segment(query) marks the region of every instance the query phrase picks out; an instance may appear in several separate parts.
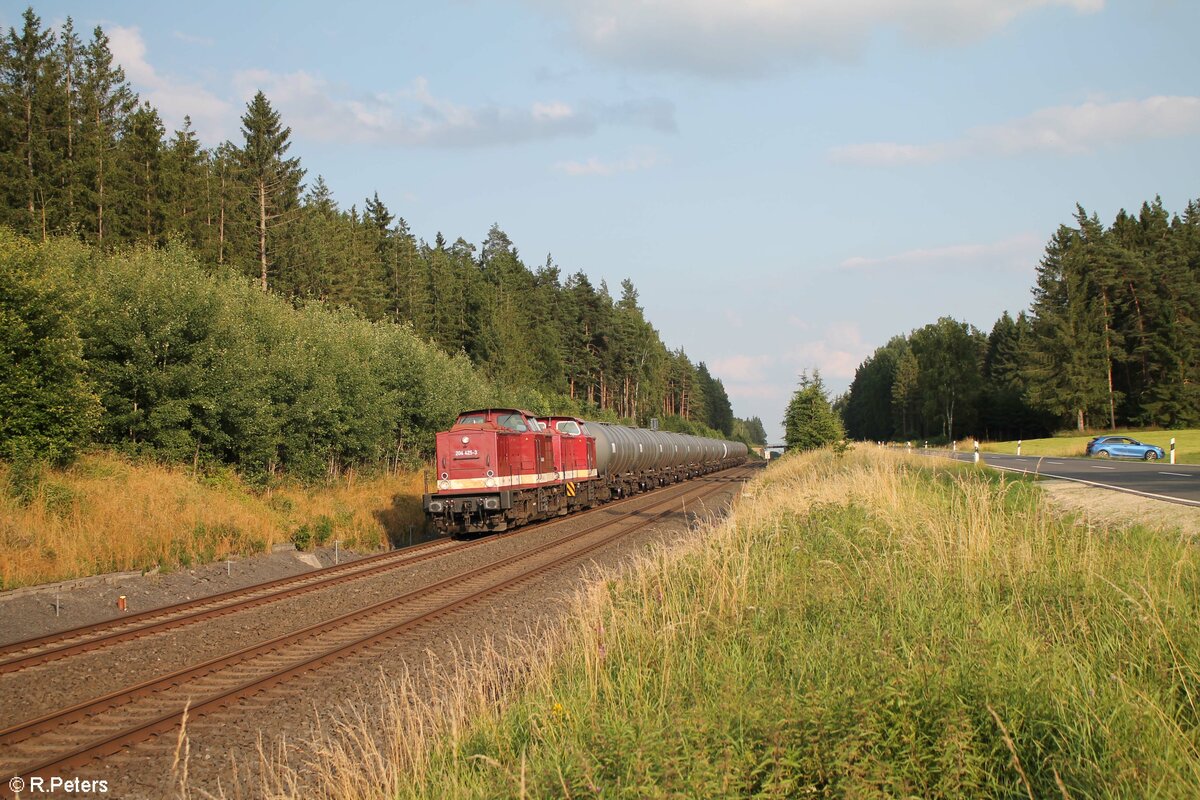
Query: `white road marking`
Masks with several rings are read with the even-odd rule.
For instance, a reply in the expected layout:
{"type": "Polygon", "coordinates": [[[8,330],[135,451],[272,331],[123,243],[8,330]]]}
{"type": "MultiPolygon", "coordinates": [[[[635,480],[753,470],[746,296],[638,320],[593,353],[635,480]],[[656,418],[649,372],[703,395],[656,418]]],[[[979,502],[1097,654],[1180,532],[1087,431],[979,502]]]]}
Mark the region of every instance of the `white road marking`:
{"type": "MultiPolygon", "coordinates": [[[[1044,475],[1044,477],[1051,477],[1083,484],[1117,491],[1151,498],[1169,501],[1195,507],[1200,507],[1200,501],[1187,499],[1175,496],[1152,493],[1126,487],[1090,481],[1085,479],[1064,475],[1044,475]]],[[[991,468],[1013,472],[1026,472],[1015,468],[991,464],[991,468]]]]}
{"type": "Polygon", "coordinates": [[[1064,465],[1064,462],[1049,461],[1045,463],[1055,465],[1064,465]]]}
{"type": "MultiPolygon", "coordinates": [[[[1072,476],[1058,474],[1042,473],[1041,477],[1055,478],[1135,495],[1173,502],[1179,504],[1200,508],[1200,500],[1193,500],[1175,496],[1147,492],[1128,487],[1096,482],[1072,476]]],[[[982,465],[998,470],[1029,474],[1028,470],[1023,468],[1007,467],[1000,464],[981,461],[982,465]]],[[[970,454],[959,454],[966,457],[970,454]]],[[[1115,467],[1108,467],[1108,469],[1115,469],[1115,467]]]]}
{"type": "Polygon", "coordinates": [[[1111,470],[1115,470],[1115,467],[1107,466],[1092,465],[1092,468],[1096,469],[1111,470]]]}
{"type": "Polygon", "coordinates": [[[1192,475],[1184,473],[1179,473],[1160,471],[1159,474],[1172,476],[1183,477],[1193,477],[1192,475]]]}

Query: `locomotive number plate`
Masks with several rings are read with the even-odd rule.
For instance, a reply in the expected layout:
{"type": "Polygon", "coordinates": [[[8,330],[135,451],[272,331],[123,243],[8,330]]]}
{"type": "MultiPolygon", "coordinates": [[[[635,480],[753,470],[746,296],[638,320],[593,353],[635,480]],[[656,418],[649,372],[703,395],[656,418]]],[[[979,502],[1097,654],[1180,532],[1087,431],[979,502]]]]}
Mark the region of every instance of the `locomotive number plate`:
{"type": "Polygon", "coordinates": [[[460,449],[455,451],[454,458],[458,459],[463,458],[477,458],[480,452],[476,449],[460,449]]]}

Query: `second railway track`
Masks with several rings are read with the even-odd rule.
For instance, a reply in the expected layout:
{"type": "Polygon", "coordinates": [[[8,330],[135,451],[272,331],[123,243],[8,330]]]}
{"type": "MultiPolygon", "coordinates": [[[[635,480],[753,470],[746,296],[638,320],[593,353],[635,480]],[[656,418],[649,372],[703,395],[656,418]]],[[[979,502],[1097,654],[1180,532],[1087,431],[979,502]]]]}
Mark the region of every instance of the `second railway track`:
{"type": "MultiPolygon", "coordinates": [[[[616,540],[679,511],[682,503],[702,501],[744,477],[746,468],[729,471],[639,496],[650,503],[645,507],[613,519],[613,513],[623,510],[611,504],[597,509],[602,519],[577,531],[354,611],[116,691],[84,702],[12,724],[0,731],[0,769],[27,777],[59,773],[177,727],[186,707],[192,716],[206,714],[312,670],[355,655],[372,646],[583,557],[616,540]]],[[[268,584],[255,588],[247,603],[269,602],[261,592],[268,584]]],[[[360,571],[394,568],[391,563],[366,566],[359,560],[360,571]]],[[[445,551],[430,547],[426,559],[445,551]]],[[[176,617],[149,622],[154,626],[176,617]]]]}
{"type": "MultiPolygon", "coordinates": [[[[194,624],[397,570],[455,551],[518,535],[525,535],[538,528],[556,523],[556,519],[475,541],[458,542],[442,539],[333,566],[163,607],[140,612],[0,646],[0,675],[62,658],[194,624]]],[[[584,513],[594,514],[674,488],[666,487],[653,492],[622,499],[584,513]]]]}

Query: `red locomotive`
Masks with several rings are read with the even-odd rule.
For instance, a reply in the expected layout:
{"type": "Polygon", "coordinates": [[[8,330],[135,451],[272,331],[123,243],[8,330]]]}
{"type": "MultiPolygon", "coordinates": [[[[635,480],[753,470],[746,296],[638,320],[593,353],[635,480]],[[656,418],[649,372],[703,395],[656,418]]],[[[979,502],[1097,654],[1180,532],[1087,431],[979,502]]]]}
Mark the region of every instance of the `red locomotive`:
{"type": "Polygon", "coordinates": [[[748,449],[741,443],[581,420],[570,416],[538,417],[518,409],[504,408],[464,412],[449,430],[436,435],[437,491],[423,496],[423,508],[437,530],[454,534],[500,531],[536,520],[562,515],[619,497],[743,463],[748,449]]]}

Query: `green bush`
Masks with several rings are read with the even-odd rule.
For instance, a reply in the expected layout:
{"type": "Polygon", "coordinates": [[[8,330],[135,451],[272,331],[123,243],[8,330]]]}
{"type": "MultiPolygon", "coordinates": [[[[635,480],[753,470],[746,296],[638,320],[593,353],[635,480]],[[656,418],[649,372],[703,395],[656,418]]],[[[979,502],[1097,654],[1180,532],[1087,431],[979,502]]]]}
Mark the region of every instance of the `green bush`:
{"type": "Polygon", "coordinates": [[[6,229],[0,229],[0,457],[17,462],[44,461],[56,464],[68,463],[87,441],[100,409],[86,378],[80,338],[73,319],[74,302],[65,290],[47,279],[42,251],[6,229]]]}
{"type": "MultiPolygon", "coordinates": [[[[27,446],[35,452],[67,453],[70,444],[85,441],[97,414],[96,398],[81,390],[88,375],[104,411],[95,434],[98,442],[165,461],[210,467],[231,466],[251,481],[264,482],[280,472],[308,480],[335,475],[348,468],[371,468],[403,454],[415,461],[432,452],[435,431],[445,428],[463,407],[486,404],[497,392],[464,355],[449,356],[405,326],[371,322],[349,310],[313,303],[298,308],[232,273],[204,266],[184,246],[131,250],[103,256],[67,241],[54,241],[37,247],[10,235],[0,246],[45,265],[44,313],[64,331],[58,380],[43,382],[60,393],[77,390],[75,422],[52,432],[55,447],[27,446]],[[64,308],[76,316],[80,333],[75,335],[64,308]]],[[[22,428],[47,431],[45,409],[17,415],[22,428]]]]}

